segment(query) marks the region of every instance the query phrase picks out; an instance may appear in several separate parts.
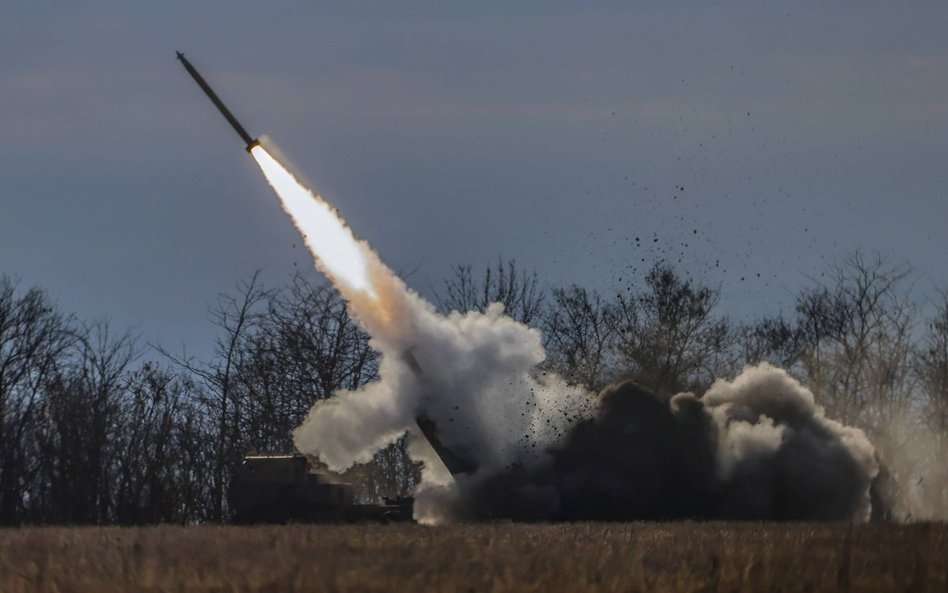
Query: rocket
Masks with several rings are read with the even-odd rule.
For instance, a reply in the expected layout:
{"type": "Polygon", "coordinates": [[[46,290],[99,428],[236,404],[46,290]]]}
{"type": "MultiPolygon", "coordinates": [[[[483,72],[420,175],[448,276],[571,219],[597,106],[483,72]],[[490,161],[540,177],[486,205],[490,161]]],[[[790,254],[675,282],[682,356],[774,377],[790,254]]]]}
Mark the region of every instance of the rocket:
{"type": "Polygon", "coordinates": [[[249,153],[255,146],[259,145],[259,141],[251,137],[245,129],[225,105],[204,79],[180,51],[176,53],[177,57],[191,76],[238,134],[246,145],[246,149],[249,153]]]}
{"type": "MultiPolygon", "coordinates": [[[[451,474],[456,476],[462,474],[472,474],[476,472],[479,465],[474,456],[468,451],[456,445],[449,447],[443,443],[439,433],[439,428],[434,421],[421,413],[416,419],[417,426],[421,433],[426,438],[451,474]]],[[[241,138],[245,144],[248,152],[259,145],[259,140],[252,138],[245,129],[194,67],[181,52],[176,52],[177,58],[195,81],[241,138]]],[[[422,375],[423,371],[409,348],[403,355],[403,361],[418,376],[422,375]]]]}

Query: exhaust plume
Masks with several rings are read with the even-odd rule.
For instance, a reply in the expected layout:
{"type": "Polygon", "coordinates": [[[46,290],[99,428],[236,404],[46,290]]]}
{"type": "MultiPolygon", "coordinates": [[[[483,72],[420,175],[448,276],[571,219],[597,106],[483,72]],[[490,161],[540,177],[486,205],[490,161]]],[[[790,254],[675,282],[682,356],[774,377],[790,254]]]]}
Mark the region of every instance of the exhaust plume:
{"type": "Polygon", "coordinates": [[[338,288],[380,355],[379,381],[316,403],[294,434],[295,446],[338,472],[371,459],[376,452],[410,433],[409,456],[424,464],[415,507],[416,518],[427,523],[463,518],[510,518],[522,520],[585,520],[693,517],[864,520],[870,515],[869,487],[878,470],[873,447],[862,432],[827,419],[809,391],[783,371],[766,364],[747,368],[733,381],[718,380],[702,398],[686,392],[666,399],[627,382],[608,387],[597,396],[538,369],[545,357],[540,332],[505,316],[500,303],[480,312],[441,314],[393,274],[365,242],[357,240],[333,208],[298,181],[259,144],[251,152],[313,253],[317,266],[338,288]],[[453,478],[417,428],[419,416],[434,422],[442,445],[474,461],[477,470],[453,478]]]}
{"type": "MultiPolygon", "coordinates": [[[[333,470],[342,471],[353,464],[368,461],[379,450],[415,428],[415,418],[424,413],[440,427],[446,447],[469,452],[487,474],[512,463],[525,463],[544,457],[544,451],[566,432],[569,424],[587,413],[591,396],[579,388],[567,386],[560,378],[533,373],[544,357],[540,333],[503,315],[503,307],[497,303],[486,311],[443,316],[392,273],[365,242],[358,241],[333,208],[302,185],[260,145],[250,151],[304,238],[318,265],[345,297],[352,312],[371,337],[371,346],[381,353],[380,380],[355,391],[338,393],[333,399],[318,402],[294,436],[299,450],[316,455],[333,470]],[[405,362],[408,354],[418,363],[420,373],[405,362]]],[[[425,457],[421,446],[412,448],[418,456],[425,457]]]]}

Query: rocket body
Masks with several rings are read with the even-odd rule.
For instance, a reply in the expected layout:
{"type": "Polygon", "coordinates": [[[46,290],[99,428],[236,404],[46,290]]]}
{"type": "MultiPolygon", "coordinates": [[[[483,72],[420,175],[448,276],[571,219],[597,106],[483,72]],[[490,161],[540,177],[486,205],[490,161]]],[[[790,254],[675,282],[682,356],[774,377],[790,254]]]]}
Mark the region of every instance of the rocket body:
{"type": "Polygon", "coordinates": [[[191,76],[238,134],[244,142],[248,152],[255,146],[259,144],[258,140],[251,137],[242,125],[230,111],[191,63],[185,57],[181,52],[177,52],[177,57],[191,76]]]}

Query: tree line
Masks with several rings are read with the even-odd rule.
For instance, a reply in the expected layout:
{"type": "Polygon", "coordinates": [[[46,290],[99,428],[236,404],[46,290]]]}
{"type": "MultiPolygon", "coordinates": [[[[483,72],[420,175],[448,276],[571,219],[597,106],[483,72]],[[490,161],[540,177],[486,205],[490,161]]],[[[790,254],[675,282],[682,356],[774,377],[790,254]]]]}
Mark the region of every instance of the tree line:
{"type": "MultiPolygon", "coordinates": [[[[316,401],[376,379],[378,358],[333,287],[297,275],[281,288],[266,287],[255,273],[217,300],[208,311],[217,336],[212,355],[196,358],[145,345],[131,332],[116,332],[105,322],[87,323],[58,309],[45,290],[21,287],[15,279],[0,275],[0,523],[128,524],[218,522],[228,520],[227,489],[235,470],[247,452],[292,452],[292,432],[316,401]]],[[[593,391],[619,379],[632,379],[660,394],[706,390],[717,377],[732,377],[743,365],[767,361],[785,368],[810,387],[831,418],[866,429],[892,474],[891,487],[909,492],[935,514],[948,512],[947,489],[922,484],[944,484],[948,478],[948,296],[942,292],[923,309],[912,298],[912,270],[856,252],[797,293],[792,311],[738,324],[719,312],[720,291],[687,277],[665,263],[656,264],[641,283],[623,286],[608,296],[578,285],[550,287],[512,261],[502,261],[477,272],[470,266],[458,266],[434,293],[440,310],[483,310],[492,302],[502,302],[510,316],[541,330],[547,352],[545,367],[593,391]]],[[[409,493],[418,479],[418,469],[407,457],[403,443],[397,443],[345,475],[366,502],[409,493]]]]}

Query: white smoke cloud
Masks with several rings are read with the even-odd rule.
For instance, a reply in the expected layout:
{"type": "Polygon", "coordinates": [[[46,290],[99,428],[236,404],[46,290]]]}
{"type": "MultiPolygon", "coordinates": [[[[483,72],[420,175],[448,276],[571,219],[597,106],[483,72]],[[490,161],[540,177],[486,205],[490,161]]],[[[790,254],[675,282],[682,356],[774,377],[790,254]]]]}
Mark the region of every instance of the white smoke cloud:
{"type": "MultiPolygon", "coordinates": [[[[315,455],[333,471],[342,471],[354,464],[369,461],[376,452],[416,428],[415,419],[422,414],[434,422],[443,446],[471,457],[479,465],[476,477],[490,475],[514,463],[543,464],[547,450],[567,432],[571,423],[592,413],[594,396],[579,387],[568,385],[558,376],[535,372],[545,356],[540,332],[506,316],[500,303],[492,305],[484,312],[440,314],[381,265],[374,253],[365,253],[373,268],[373,284],[380,299],[352,299],[350,308],[372,337],[371,344],[381,355],[379,380],[359,389],[337,393],[333,398],[316,403],[293,437],[299,451],[315,455]]],[[[409,456],[424,463],[423,479],[416,496],[417,513],[432,521],[443,519],[452,503],[454,484],[450,475],[438,470],[440,463],[429,447],[410,446],[409,456]]]]}

